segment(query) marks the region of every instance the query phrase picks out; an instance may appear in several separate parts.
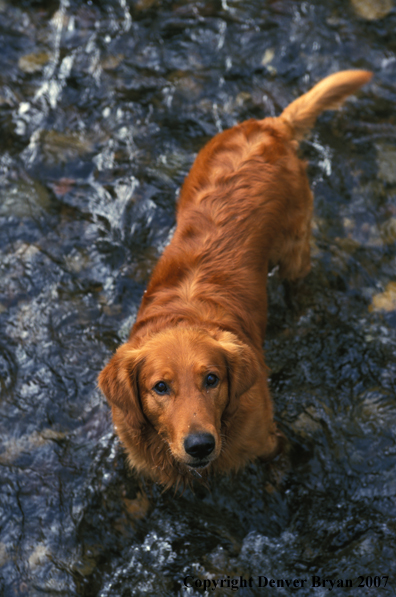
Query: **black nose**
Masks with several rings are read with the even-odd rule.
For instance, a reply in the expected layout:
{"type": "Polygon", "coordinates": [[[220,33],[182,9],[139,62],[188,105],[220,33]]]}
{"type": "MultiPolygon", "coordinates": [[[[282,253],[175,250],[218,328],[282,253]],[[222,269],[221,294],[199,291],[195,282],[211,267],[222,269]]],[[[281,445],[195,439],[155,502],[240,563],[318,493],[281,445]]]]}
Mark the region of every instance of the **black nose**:
{"type": "Polygon", "coordinates": [[[215,438],[209,433],[198,433],[194,434],[191,434],[186,437],[184,441],[184,448],[187,453],[188,454],[193,457],[202,459],[206,457],[214,450],[215,446],[215,438]]]}

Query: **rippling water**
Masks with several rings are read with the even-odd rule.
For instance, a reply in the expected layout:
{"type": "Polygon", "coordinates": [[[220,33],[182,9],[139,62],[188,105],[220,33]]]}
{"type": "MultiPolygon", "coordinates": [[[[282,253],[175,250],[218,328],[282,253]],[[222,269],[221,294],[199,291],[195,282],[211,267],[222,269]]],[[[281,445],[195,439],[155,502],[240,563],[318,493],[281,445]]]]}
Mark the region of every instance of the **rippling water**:
{"type": "Polygon", "coordinates": [[[206,2],[141,0],[59,1],[0,0],[0,402],[1,464],[0,591],[5,595],[130,596],[203,594],[234,594],[231,580],[244,576],[238,595],[288,595],[298,588],[298,595],[396,595],[396,410],[395,389],[396,355],[396,11],[391,2],[315,2],[236,0],[206,2]],[[290,101],[327,74],[343,68],[373,69],[375,78],[339,112],[323,114],[310,139],[302,144],[315,194],[312,273],[301,284],[288,287],[271,277],[268,338],[265,345],[278,421],[290,441],[289,455],[269,466],[252,465],[236,477],[215,480],[210,488],[173,496],[128,474],[120,445],[113,434],[109,410],[96,386],[97,373],[129,331],[154,263],[173,231],[176,194],[200,147],[215,133],[247,118],[278,114],[290,101]],[[214,582],[223,579],[225,587],[214,591],[214,582]],[[290,589],[285,581],[300,581],[290,589]]]}

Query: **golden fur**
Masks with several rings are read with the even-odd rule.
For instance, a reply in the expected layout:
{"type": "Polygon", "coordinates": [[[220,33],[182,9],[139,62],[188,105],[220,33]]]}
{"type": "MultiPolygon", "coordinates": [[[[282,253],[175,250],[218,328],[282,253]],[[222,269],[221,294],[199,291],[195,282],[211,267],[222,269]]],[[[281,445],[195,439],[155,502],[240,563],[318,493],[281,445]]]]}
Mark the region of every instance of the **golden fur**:
{"type": "Polygon", "coordinates": [[[313,200],[306,174],[306,164],[297,157],[298,142],[310,128],[323,110],[335,108],[371,78],[371,73],[364,71],[343,71],[326,78],[287,107],[280,117],[246,121],[214,137],[201,151],[183,185],[178,203],[177,226],[173,239],[159,260],[145,294],[128,342],[121,346],[99,376],[99,385],[111,405],[115,427],[127,451],[130,464],[138,471],[166,486],[189,483],[195,476],[204,480],[211,471],[223,473],[238,469],[257,457],[268,459],[277,454],[280,436],[273,419],[273,408],[267,385],[267,371],[262,352],[267,316],[266,280],[269,267],[278,264],[281,276],[293,280],[306,275],[310,268],[310,228],[313,200]]]}

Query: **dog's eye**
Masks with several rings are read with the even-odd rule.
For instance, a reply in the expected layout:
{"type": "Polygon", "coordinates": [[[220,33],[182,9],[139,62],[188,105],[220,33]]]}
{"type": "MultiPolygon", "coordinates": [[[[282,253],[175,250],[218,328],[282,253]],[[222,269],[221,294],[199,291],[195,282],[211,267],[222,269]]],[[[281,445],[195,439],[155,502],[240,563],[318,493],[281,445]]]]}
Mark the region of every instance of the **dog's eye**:
{"type": "Polygon", "coordinates": [[[162,395],[163,395],[169,392],[169,390],[168,386],[165,382],[161,381],[155,385],[153,389],[157,394],[162,395]]]}
{"type": "Polygon", "coordinates": [[[205,383],[206,387],[208,387],[212,388],[217,386],[219,379],[215,374],[211,373],[210,373],[206,376],[205,383]]]}

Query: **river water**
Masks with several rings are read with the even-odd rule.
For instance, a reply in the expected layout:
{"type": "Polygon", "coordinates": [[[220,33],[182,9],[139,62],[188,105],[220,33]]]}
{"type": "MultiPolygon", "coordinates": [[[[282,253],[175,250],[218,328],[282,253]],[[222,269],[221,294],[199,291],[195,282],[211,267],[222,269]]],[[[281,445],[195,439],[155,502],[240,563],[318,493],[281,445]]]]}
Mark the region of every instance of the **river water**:
{"type": "Polygon", "coordinates": [[[136,0],[58,1],[0,0],[0,483],[0,593],[6,597],[53,595],[90,597],[201,595],[257,595],[396,595],[396,355],[396,12],[392,2],[263,0],[182,1],[136,0]],[[96,384],[98,373],[119,344],[126,339],[152,268],[173,230],[176,195],[200,147],[213,135],[243,119],[279,114],[288,103],[329,73],[346,68],[373,69],[375,78],[340,111],[323,114],[310,138],[301,145],[315,196],[312,273],[301,283],[286,288],[274,275],[269,282],[269,328],[265,347],[277,419],[289,442],[289,452],[271,465],[253,464],[236,477],[213,480],[209,487],[175,496],[128,473],[120,444],[113,433],[109,409],[96,384]]]}

